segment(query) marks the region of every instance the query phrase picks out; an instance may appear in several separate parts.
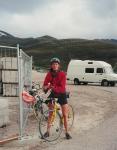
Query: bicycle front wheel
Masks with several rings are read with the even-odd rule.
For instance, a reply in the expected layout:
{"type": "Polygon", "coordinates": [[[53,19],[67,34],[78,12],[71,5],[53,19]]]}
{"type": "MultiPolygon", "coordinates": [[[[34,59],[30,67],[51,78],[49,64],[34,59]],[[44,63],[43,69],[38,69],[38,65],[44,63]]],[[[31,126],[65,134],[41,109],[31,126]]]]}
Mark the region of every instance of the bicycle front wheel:
{"type": "Polygon", "coordinates": [[[39,121],[39,131],[41,135],[41,138],[46,140],[47,141],[51,142],[57,140],[59,138],[63,128],[62,120],[60,115],[57,111],[56,114],[52,120],[49,124],[50,125],[50,129],[49,136],[47,137],[43,135],[47,132],[48,121],[50,118],[50,114],[52,114],[51,118],[52,116],[53,118],[53,113],[55,113],[54,110],[48,110],[44,112],[39,121]]]}

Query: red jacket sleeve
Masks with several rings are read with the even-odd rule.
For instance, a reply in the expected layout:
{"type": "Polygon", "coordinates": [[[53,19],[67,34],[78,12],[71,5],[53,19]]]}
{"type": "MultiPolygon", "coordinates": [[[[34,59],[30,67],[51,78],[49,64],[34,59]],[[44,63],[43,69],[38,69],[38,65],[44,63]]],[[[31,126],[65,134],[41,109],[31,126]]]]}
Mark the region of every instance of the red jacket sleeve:
{"type": "Polygon", "coordinates": [[[66,90],[66,74],[63,72],[62,71],[60,76],[61,76],[59,83],[59,85],[55,85],[53,89],[54,92],[57,93],[64,93],[66,90]]]}
{"type": "Polygon", "coordinates": [[[43,85],[44,86],[49,85],[47,84],[51,81],[51,77],[50,72],[48,72],[45,78],[43,85]]]}

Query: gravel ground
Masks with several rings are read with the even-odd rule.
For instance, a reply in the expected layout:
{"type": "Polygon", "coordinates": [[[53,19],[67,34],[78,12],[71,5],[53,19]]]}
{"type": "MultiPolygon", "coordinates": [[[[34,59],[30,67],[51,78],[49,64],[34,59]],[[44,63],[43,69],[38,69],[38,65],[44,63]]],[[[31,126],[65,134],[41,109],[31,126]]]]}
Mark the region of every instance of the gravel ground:
{"type": "MultiPolygon", "coordinates": [[[[101,123],[112,117],[113,115],[117,113],[117,86],[115,87],[102,87],[98,85],[84,85],[76,86],[69,82],[67,85],[67,90],[71,92],[69,102],[74,108],[75,113],[75,117],[74,126],[71,132],[72,136],[76,138],[80,136],[86,132],[95,128],[101,123]]],[[[17,149],[18,150],[22,149],[26,150],[39,149],[37,150],[44,149],[56,148],[57,145],[63,143],[67,143],[65,139],[64,138],[64,134],[63,132],[59,140],[54,143],[51,143],[45,142],[37,138],[33,139],[29,139],[27,140],[25,139],[21,141],[21,140],[11,142],[1,146],[0,149],[9,149],[13,150],[17,149]]],[[[19,108],[18,106],[19,102],[17,98],[9,98],[10,119],[10,124],[4,129],[0,129],[0,132],[2,136],[0,138],[9,136],[9,135],[18,133],[18,124],[19,108]]],[[[33,72],[33,80],[38,81],[42,84],[45,74],[43,73],[38,73],[34,71],[33,72]]],[[[30,121],[31,127],[36,129],[37,127],[37,123],[32,119],[28,120],[30,121]]],[[[62,144],[64,150],[66,149],[65,144],[62,144]]],[[[73,138],[70,143],[72,144],[72,143],[73,138]]]]}

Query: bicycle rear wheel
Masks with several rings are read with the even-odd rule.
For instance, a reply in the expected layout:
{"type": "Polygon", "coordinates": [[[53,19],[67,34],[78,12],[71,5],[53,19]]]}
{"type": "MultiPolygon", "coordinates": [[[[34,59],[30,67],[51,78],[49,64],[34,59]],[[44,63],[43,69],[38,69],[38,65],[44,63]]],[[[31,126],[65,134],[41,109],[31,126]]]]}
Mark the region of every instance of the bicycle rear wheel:
{"type": "Polygon", "coordinates": [[[68,117],[68,130],[71,130],[72,127],[74,122],[74,111],[72,106],[70,105],[69,104],[68,117]]]}
{"type": "Polygon", "coordinates": [[[50,125],[51,126],[50,129],[50,133],[48,137],[44,137],[44,133],[45,134],[47,130],[47,126],[50,112],[51,113],[55,113],[53,111],[55,110],[48,110],[44,112],[39,121],[39,131],[41,135],[42,138],[49,142],[51,142],[57,140],[59,138],[63,128],[63,125],[61,117],[59,113],[57,111],[56,113],[56,117],[55,115],[54,119],[51,120],[53,120],[50,125]]]}

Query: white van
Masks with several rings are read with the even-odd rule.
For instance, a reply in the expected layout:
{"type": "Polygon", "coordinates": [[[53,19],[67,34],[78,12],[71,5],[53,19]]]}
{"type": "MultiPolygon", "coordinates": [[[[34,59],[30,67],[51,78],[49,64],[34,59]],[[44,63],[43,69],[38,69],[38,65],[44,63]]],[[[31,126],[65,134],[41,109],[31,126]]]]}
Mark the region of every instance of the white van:
{"type": "Polygon", "coordinates": [[[94,83],[101,83],[102,86],[115,86],[115,84],[117,81],[117,74],[114,73],[111,65],[103,61],[86,60],[82,61],[84,60],[71,60],[69,63],[67,71],[67,80],[75,81],[74,82],[74,84],[77,85],[83,83],[83,84],[94,83]]]}

